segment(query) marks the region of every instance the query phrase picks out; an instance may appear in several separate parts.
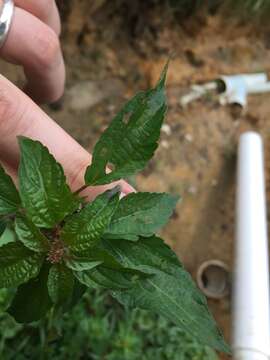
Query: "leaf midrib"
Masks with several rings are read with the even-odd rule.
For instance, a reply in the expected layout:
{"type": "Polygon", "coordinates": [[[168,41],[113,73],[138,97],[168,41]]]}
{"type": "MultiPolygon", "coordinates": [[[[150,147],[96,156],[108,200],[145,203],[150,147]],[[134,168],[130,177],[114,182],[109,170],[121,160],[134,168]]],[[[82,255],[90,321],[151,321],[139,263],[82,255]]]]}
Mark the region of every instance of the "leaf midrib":
{"type": "Polygon", "coordinates": [[[120,217],[116,219],[111,222],[112,225],[126,220],[126,219],[141,213],[143,213],[152,209],[153,207],[154,206],[150,207],[147,209],[139,211],[141,210],[138,210],[136,211],[131,214],[123,216],[120,217]]]}

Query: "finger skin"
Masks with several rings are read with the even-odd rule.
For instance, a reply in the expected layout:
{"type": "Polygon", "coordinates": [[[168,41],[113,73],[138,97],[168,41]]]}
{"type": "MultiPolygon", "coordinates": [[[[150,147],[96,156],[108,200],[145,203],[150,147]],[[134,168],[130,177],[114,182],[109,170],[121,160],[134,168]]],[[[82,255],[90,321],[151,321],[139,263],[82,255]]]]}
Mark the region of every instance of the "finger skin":
{"type": "MultiPolygon", "coordinates": [[[[0,159],[3,159],[12,169],[17,169],[19,162],[19,149],[17,141],[17,136],[21,135],[41,141],[46,146],[47,146],[56,159],[64,168],[68,182],[74,191],[84,185],[84,174],[87,167],[91,161],[91,155],[84,149],[70,136],[21,91],[4,77],[0,75],[0,159]]],[[[89,188],[82,194],[93,198],[99,193],[113,186],[113,183],[108,186],[101,186],[93,188],[89,188]]],[[[120,181],[122,192],[126,194],[135,191],[132,187],[124,181],[120,181]]]]}
{"type": "Polygon", "coordinates": [[[53,29],[59,37],[61,30],[61,25],[59,13],[56,5],[55,0],[15,0],[15,5],[28,12],[38,18],[43,22],[53,29]]]}
{"type": "Polygon", "coordinates": [[[0,50],[0,56],[6,60],[13,63],[22,65],[24,69],[28,82],[26,87],[26,91],[32,98],[35,102],[53,102],[59,99],[63,94],[65,82],[65,68],[59,40],[58,37],[54,31],[34,16],[24,10],[19,8],[15,8],[14,16],[8,37],[4,45],[0,50]]]}
{"type": "MultiPolygon", "coordinates": [[[[38,18],[43,22],[53,29],[59,37],[61,30],[61,23],[59,14],[58,9],[56,5],[55,0],[15,0],[14,2],[16,6],[21,8],[38,18]]],[[[3,0],[0,0],[0,10],[3,4],[3,0]]]]}

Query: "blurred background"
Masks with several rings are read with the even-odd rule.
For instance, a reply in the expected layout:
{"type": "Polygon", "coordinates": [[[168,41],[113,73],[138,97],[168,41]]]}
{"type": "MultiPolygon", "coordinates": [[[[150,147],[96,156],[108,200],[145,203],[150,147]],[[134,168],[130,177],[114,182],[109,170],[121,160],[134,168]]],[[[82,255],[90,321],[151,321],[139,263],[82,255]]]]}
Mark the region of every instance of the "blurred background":
{"type": "MultiPolygon", "coordinates": [[[[166,61],[170,58],[167,88],[169,109],[159,148],[154,158],[143,172],[129,181],[140,191],[165,191],[180,194],[183,198],[162,235],[175,251],[185,266],[195,278],[199,266],[206,260],[215,259],[222,261],[231,269],[233,256],[235,159],[237,140],[240,133],[248,129],[255,129],[262,134],[266,143],[266,155],[268,202],[270,198],[270,162],[269,158],[270,134],[270,94],[249,97],[247,110],[241,111],[222,106],[210,95],[183,108],[179,101],[193,83],[212,81],[222,74],[230,75],[247,72],[270,71],[270,29],[269,24],[270,0],[229,0],[225,1],[167,0],[57,0],[63,21],[62,43],[67,67],[67,84],[65,96],[57,103],[43,109],[88,150],[92,150],[95,142],[125,101],[138,91],[154,85],[166,61]]],[[[163,319],[138,311],[131,312],[122,310],[105,292],[87,293],[82,303],[76,307],[72,313],[62,318],[54,328],[47,332],[48,322],[25,327],[17,326],[5,315],[0,315],[0,359],[80,359],[119,360],[154,359],[159,360],[224,359],[210,349],[202,347],[163,319]]],[[[227,340],[230,340],[230,324],[231,302],[228,295],[220,300],[209,300],[210,307],[227,340]]],[[[20,86],[24,80],[21,69],[0,62],[1,73],[20,86]]],[[[0,294],[0,308],[4,309],[10,295],[2,290],[0,294]]]]}

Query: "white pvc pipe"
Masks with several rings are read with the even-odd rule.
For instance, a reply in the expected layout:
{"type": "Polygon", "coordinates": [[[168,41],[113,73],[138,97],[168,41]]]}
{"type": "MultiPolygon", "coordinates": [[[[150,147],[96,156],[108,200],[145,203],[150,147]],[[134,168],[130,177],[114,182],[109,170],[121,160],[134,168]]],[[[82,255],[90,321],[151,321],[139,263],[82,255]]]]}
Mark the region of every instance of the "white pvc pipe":
{"type": "Polygon", "coordinates": [[[257,84],[257,83],[250,87],[249,92],[248,90],[248,94],[256,94],[261,93],[270,92],[270,82],[265,82],[267,83],[257,84]]]}
{"type": "Polygon", "coordinates": [[[235,272],[234,285],[233,354],[235,360],[266,360],[270,358],[269,284],[268,252],[266,210],[263,155],[263,146],[261,138],[256,132],[247,132],[240,137],[238,153],[237,198],[237,204],[236,208],[237,216],[235,272]]]}
{"type": "Polygon", "coordinates": [[[245,82],[247,87],[247,91],[249,92],[252,87],[257,84],[262,84],[267,82],[268,81],[266,73],[256,73],[252,74],[242,74],[238,75],[241,76],[245,82]]]}

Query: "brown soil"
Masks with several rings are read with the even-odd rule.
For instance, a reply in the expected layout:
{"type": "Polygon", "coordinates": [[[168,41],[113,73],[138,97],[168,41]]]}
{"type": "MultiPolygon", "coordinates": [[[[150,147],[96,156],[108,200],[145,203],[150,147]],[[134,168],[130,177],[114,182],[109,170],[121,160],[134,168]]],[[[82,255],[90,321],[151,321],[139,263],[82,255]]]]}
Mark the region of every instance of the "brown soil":
{"type": "MultiPolygon", "coordinates": [[[[165,62],[171,57],[168,79],[168,95],[169,109],[167,121],[171,131],[162,134],[161,145],[154,158],[142,174],[131,180],[135,183],[138,190],[149,191],[165,191],[182,194],[182,200],[162,235],[173,247],[189,271],[195,276],[198,267],[204,260],[215,259],[222,260],[232,268],[233,252],[235,160],[237,141],[240,133],[248,129],[254,129],[263,134],[268,149],[270,143],[269,118],[270,106],[269,95],[252,96],[248,100],[248,110],[243,114],[235,114],[228,108],[222,107],[212,98],[195,102],[183,111],[179,104],[180,97],[192,83],[214,79],[220,74],[265,71],[269,70],[270,34],[265,32],[256,35],[254,28],[215,16],[195,16],[183,22],[169,10],[164,11],[164,7],[145,7],[139,15],[136,6],[127,7],[123,1],[117,6],[98,0],[89,6],[89,0],[73,1],[71,8],[62,0],[62,13],[64,20],[62,42],[66,60],[68,77],[66,95],[58,104],[45,108],[48,113],[86,148],[91,150],[99,135],[127,98],[137,91],[154,84],[165,62]]],[[[210,306],[227,339],[230,337],[230,324],[231,302],[229,298],[218,301],[210,301],[210,306]]],[[[1,63],[1,72],[14,81],[21,84],[22,78],[20,71],[1,63]]],[[[266,150],[267,186],[270,191],[270,161],[266,150]]]]}

